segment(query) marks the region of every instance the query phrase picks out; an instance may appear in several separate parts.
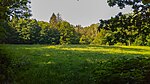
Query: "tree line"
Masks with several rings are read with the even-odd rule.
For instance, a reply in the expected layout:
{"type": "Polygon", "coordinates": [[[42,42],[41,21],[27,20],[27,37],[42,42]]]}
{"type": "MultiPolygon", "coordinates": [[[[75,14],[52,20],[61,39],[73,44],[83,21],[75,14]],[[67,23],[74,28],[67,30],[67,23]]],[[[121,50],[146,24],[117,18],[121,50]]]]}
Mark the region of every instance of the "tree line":
{"type": "Polygon", "coordinates": [[[143,15],[138,13],[136,14],[132,13],[128,14],[124,14],[120,13],[114,17],[110,17],[112,18],[108,20],[100,20],[100,23],[89,25],[91,26],[85,27],[80,26],[82,25],[77,25],[75,26],[66,21],[65,21],[61,18],[59,14],[57,14],[57,15],[53,13],[51,17],[49,22],[39,21],[35,19],[18,18],[14,17],[9,21],[7,25],[4,25],[5,29],[5,34],[3,39],[1,39],[1,43],[26,44],[50,44],[54,45],[59,44],[90,44],[109,45],[139,45],[146,46],[144,45],[150,46],[150,19],[148,15],[147,16],[148,12],[143,13],[143,15]]]}
{"type": "MultiPolygon", "coordinates": [[[[22,44],[77,44],[81,43],[85,44],[90,43],[93,38],[87,36],[91,36],[90,33],[92,31],[97,31],[92,29],[94,28],[87,28],[89,27],[84,28],[79,25],[77,26],[72,25],[68,22],[63,20],[62,19],[58,13],[57,15],[53,13],[51,17],[49,22],[39,21],[38,21],[35,19],[18,18],[14,17],[9,21],[7,25],[5,24],[4,28],[6,33],[5,34],[3,39],[1,39],[1,43],[5,43],[22,44]]],[[[96,28],[99,26],[95,27],[93,24],[92,26],[96,28]]],[[[92,32],[92,34],[95,34],[95,32],[92,32]]]]}

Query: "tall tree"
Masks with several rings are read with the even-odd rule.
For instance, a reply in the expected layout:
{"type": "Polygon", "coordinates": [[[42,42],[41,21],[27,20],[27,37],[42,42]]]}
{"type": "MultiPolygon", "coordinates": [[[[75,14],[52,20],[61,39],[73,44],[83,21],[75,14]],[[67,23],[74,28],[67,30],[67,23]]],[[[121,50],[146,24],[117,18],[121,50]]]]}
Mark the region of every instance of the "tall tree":
{"type": "Polygon", "coordinates": [[[49,22],[52,29],[53,26],[53,28],[57,28],[57,26],[56,26],[58,21],[57,20],[57,16],[53,13],[51,17],[49,22]]]}
{"type": "Polygon", "coordinates": [[[58,13],[56,17],[57,22],[63,21],[62,20],[60,13],[58,13]]]}

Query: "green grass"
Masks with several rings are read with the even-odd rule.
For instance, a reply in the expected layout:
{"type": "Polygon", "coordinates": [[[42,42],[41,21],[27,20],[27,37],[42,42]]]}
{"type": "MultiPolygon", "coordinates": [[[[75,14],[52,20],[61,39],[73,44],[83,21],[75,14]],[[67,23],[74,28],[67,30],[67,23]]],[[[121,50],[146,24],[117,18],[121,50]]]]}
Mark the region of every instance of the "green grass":
{"type": "Polygon", "coordinates": [[[136,57],[146,57],[150,56],[150,47],[138,46],[108,46],[88,45],[55,45],[57,46],[49,45],[2,45],[0,46],[5,46],[5,49],[10,52],[11,56],[13,60],[12,64],[13,64],[15,70],[14,74],[16,75],[13,77],[15,80],[14,84],[91,84],[95,82],[92,78],[93,76],[92,72],[93,72],[94,67],[97,67],[96,63],[103,61],[107,61],[107,60],[116,58],[125,57],[129,58],[136,57]]]}

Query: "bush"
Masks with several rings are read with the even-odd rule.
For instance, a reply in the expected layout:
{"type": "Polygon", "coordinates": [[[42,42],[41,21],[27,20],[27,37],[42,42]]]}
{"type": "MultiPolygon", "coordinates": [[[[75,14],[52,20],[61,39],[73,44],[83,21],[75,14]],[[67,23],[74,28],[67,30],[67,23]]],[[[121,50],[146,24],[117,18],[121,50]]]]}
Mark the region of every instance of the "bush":
{"type": "Polygon", "coordinates": [[[120,58],[109,60],[106,62],[102,62],[98,63],[98,66],[94,69],[93,74],[94,74],[93,81],[94,79],[96,83],[101,84],[150,84],[150,79],[149,81],[150,75],[150,58],[142,57],[128,58],[122,57],[124,58],[120,58]]]}

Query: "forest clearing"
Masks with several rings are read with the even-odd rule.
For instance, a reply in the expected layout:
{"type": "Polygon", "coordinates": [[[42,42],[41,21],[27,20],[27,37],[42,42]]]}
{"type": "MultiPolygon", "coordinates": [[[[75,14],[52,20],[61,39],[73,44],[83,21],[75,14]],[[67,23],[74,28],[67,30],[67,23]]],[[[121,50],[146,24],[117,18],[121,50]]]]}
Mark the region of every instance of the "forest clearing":
{"type": "Polygon", "coordinates": [[[150,0],[0,0],[0,84],[150,84],[150,0]]]}

